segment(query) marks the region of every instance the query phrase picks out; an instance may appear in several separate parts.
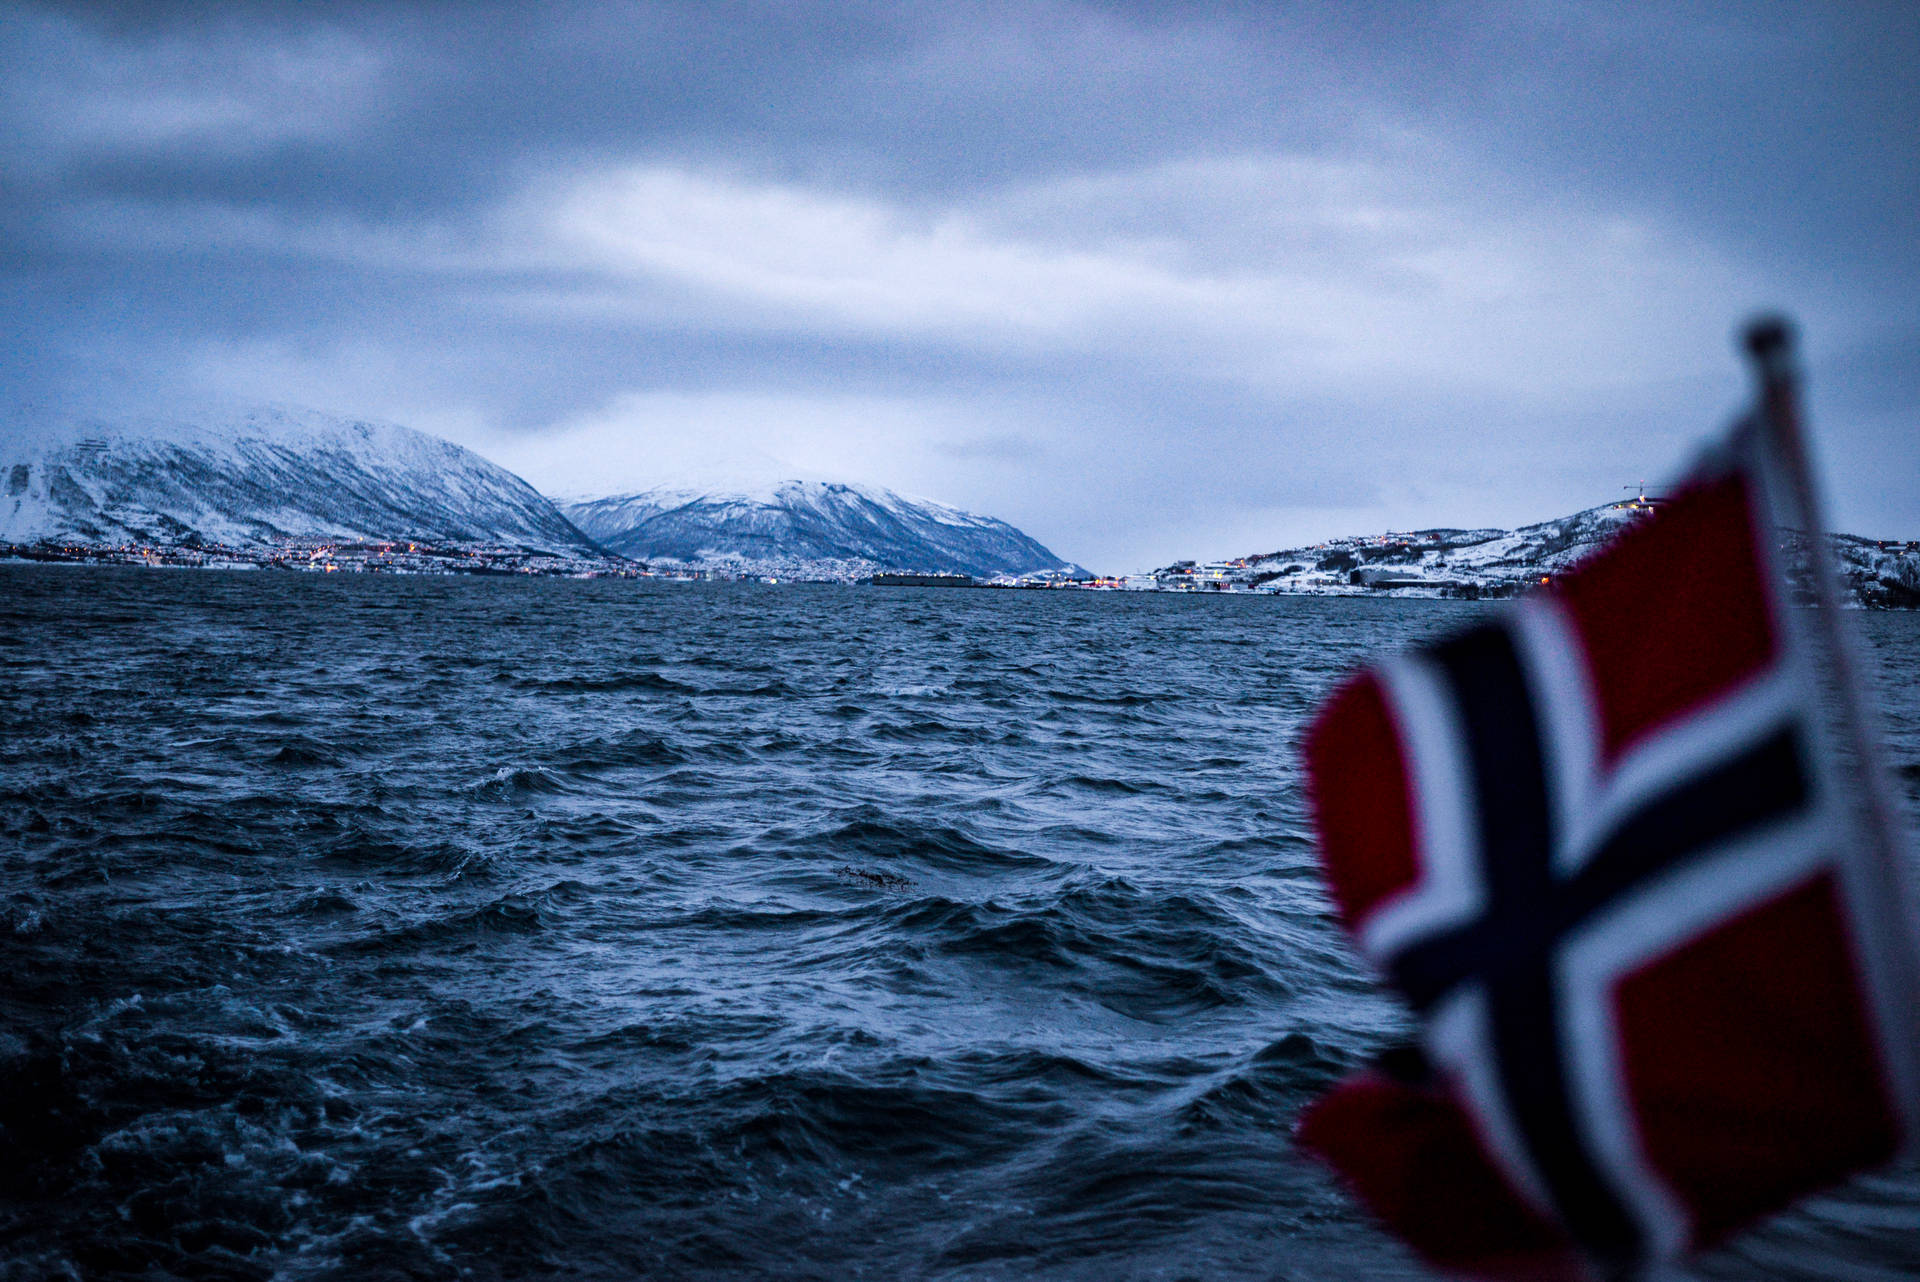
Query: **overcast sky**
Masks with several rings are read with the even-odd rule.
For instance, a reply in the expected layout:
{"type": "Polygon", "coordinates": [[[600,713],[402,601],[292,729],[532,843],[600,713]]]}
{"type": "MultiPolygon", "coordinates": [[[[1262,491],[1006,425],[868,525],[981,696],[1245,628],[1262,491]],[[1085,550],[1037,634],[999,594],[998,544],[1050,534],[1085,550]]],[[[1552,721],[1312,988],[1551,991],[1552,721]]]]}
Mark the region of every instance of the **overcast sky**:
{"type": "Polygon", "coordinates": [[[1730,336],[1753,309],[1786,308],[1804,327],[1817,443],[1839,526],[1883,538],[1920,535],[1920,5],[1612,4],[967,4],[325,4],[8,6],[0,20],[0,398],[40,410],[230,400],[282,402],[392,420],[458,440],[561,495],[637,489],[707,459],[776,457],[815,474],[878,483],[1012,520],[1066,557],[1110,572],[1390,528],[1521,523],[1586,507],[1671,473],[1748,395],[1730,336]]]}

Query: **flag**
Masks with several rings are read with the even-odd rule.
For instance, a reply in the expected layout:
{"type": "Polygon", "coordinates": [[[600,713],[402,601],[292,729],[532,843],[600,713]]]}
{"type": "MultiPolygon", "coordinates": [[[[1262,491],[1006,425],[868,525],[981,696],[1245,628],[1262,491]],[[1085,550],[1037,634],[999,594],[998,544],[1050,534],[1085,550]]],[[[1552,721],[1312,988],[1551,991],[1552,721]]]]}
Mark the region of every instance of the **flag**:
{"type": "Polygon", "coordinates": [[[1784,584],[1779,529],[1820,529],[1800,451],[1785,330],[1775,325],[1749,335],[1765,379],[1762,406],[1705,456],[1667,501],[1558,581],[1476,627],[1357,675],[1334,694],[1308,731],[1305,753],[1316,830],[1330,891],[1359,952],[1419,1016],[1418,1042],[1336,1087],[1306,1111],[1296,1135],[1340,1172],[1389,1227],[1443,1269],[1488,1277],[1625,1276],[1680,1257],[1851,1173],[1886,1161],[1913,1137],[1920,1114],[1920,988],[1890,809],[1874,778],[1874,746],[1851,694],[1835,610],[1794,609],[1784,584]]]}

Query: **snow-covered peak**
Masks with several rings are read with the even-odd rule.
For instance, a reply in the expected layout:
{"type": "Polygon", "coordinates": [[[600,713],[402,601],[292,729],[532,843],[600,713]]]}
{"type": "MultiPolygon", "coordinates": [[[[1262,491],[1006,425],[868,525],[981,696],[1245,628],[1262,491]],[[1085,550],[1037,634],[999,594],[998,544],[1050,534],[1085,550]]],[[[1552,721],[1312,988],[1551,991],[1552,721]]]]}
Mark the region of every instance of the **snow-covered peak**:
{"type": "Polygon", "coordinates": [[[880,486],[840,480],[759,451],[737,449],[705,459],[676,461],[654,482],[624,489],[566,495],[558,501],[567,507],[620,503],[642,498],[651,506],[706,500],[762,505],[831,505],[850,496],[895,513],[931,516],[947,524],[966,526],[989,520],[928,498],[903,494],[880,486]]]}
{"type": "Polygon", "coordinates": [[[380,540],[402,538],[501,545],[556,552],[593,552],[593,545],[544,498],[518,477],[457,445],[401,426],[288,407],[271,406],[166,417],[40,417],[17,413],[0,443],[0,542],[27,543],[47,539],[95,543],[199,541],[246,547],[300,538],[380,540]]]}
{"type": "Polygon", "coordinates": [[[665,460],[643,483],[589,491],[564,491],[556,500],[564,504],[582,504],[639,493],[701,495],[723,494],[758,501],[769,499],[782,485],[793,483],[829,483],[830,477],[763,452],[735,447],[724,452],[665,460]]]}

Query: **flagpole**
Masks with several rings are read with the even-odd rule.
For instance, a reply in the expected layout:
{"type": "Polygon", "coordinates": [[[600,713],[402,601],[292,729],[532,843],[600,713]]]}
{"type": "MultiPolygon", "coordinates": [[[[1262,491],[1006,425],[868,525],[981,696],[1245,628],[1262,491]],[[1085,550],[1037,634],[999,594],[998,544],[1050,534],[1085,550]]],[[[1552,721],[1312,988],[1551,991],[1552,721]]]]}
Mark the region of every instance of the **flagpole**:
{"type": "Polygon", "coordinates": [[[1774,456],[1782,466],[1798,516],[1813,549],[1811,574],[1824,637],[1840,688],[1840,711],[1850,736],[1866,755],[1868,800],[1883,847],[1897,830],[1880,760],[1879,742],[1861,700],[1861,668],[1849,630],[1844,624],[1827,535],[1825,513],[1806,447],[1800,404],[1800,373],[1792,324],[1780,316],[1764,316],[1747,325],[1743,342],[1754,363],[1760,386],[1760,424],[1774,456]]]}
{"type": "MultiPolygon", "coordinates": [[[[1898,907],[1908,941],[1914,938],[1916,913],[1910,873],[1903,859],[1903,826],[1892,798],[1877,730],[1864,703],[1863,670],[1852,629],[1843,616],[1821,498],[1808,455],[1800,406],[1800,373],[1792,325],[1780,316],[1764,316],[1750,323],[1742,336],[1760,383],[1759,425],[1763,441],[1784,472],[1796,513],[1812,548],[1811,573],[1817,606],[1817,622],[1838,687],[1838,709],[1846,731],[1859,753],[1867,815],[1879,857],[1876,863],[1882,889],[1898,907]]],[[[1909,987],[1909,997],[1920,998],[1920,993],[1909,987]]]]}

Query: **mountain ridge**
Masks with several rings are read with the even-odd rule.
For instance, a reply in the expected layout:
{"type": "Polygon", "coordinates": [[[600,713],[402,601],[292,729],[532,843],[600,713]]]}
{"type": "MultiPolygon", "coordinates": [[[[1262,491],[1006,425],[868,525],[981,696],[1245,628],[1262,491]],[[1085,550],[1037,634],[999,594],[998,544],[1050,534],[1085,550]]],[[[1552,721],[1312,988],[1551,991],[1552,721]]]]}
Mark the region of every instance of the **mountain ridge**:
{"type": "Polygon", "coordinates": [[[811,479],[788,478],[755,484],[712,487],[677,483],[565,504],[563,511],[575,524],[610,550],[639,559],[697,567],[734,566],[789,575],[852,578],[885,571],[1015,577],[1037,575],[1085,577],[1085,569],[1060,557],[1009,523],[875,486],[811,479]]]}

